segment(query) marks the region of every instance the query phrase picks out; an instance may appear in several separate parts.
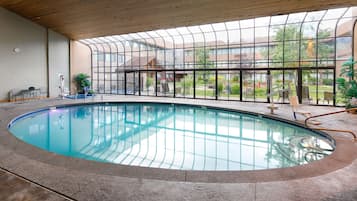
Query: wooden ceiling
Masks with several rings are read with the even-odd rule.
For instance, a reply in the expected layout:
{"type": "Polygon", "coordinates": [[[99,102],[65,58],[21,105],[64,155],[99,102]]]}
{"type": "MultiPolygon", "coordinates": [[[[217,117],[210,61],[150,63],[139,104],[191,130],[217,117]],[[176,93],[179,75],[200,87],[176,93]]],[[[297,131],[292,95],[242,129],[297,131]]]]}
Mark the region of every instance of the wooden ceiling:
{"type": "Polygon", "coordinates": [[[357,5],[357,0],[0,0],[0,6],[5,8],[48,28],[63,34],[72,39],[79,39],[152,30],[159,29],[202,24],[227,21],[232,20],[244,19],[261,16],[267,16],[302,11],[323,10],[321,9],[344,7],[357,5]]]}

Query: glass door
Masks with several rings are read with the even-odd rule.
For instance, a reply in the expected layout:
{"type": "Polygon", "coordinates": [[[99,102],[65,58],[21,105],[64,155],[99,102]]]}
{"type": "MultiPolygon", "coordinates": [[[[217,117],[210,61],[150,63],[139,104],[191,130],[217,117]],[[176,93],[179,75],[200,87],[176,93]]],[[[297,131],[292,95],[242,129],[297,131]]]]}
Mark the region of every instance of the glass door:
{"type": "Polygon", "coordinates": [[[129,71],[125,72],[125,76],[126,90],[126,94],[130,95],[134,95],[138,94],[139,90],[139,73],[135,71],[129,71]]]}

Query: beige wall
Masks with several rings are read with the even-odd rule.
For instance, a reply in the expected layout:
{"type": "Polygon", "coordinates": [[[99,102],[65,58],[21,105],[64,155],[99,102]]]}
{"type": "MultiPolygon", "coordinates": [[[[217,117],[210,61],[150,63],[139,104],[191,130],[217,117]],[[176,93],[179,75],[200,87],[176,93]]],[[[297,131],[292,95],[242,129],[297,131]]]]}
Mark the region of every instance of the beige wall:
{"type": "Polygon", "coordinates": [[[11,12],[5,9],[0,7],[0,95],[0,101],[8,101],[8,93],[11,89],[16,93],[31,86],[38,88],[43,92],[42,96],[48,96],[48,92],[51,97],[57,97],[59,93],[58,87],[59,83],[58,75],[59,71],[69,78],[69,58],[68,39],[52,31],[48,31],[48,37],[46,28],[42,27],[11,12]],[[15,52],[13,48],[18,48],[20,52],[15,52]]]}
{"type": "Polygon", "coordinates": [[[85,45],[76,41],[71,41],[71,66],[70,75],[72,83],[71,84],[71,93],[75,93],[76,91],[76,86],[74,82],[73,81],[74,76],[80,73],[84,73],[89,75],[90,77],[91,75],[91,52],[88,46],[85,45]]]}
{"type": "Polygon", "coordinates": [[[55,97],[59,96],[59,84],[60,86],[59,74],[63,74],[65,79],[65,88],[67,92],[69,88],[69,82],[70,78],[69,73],[69,41],[66,37],[55,32],[50,30],[48,33],[48,51],[49,63],[48,68],[49,70],[48,74],[50,78],[49,81],[49,97],[55,97]]]}
{"type": "MultiPolygon", "coordinates": [[[[357,61],[357,26],[356,24],[354,31],[354,38],[353,36],[354,40],[354,60],[357,61]]],[[[357,66],[357,65],[355,66],[356,68],[357,66]]]]}
{"type": "Polygon", "coordinates": [[[11,90],[18,91],[22,89],[26,89],[31,86],[38,88],[47,88],[46,51],[46,29],[0,7],[0,87],[0,100],[2,101],[7,100],[9,91],[11,90]],[[14,52],[14,48],[20,48],[18,53],[14,52]]]}

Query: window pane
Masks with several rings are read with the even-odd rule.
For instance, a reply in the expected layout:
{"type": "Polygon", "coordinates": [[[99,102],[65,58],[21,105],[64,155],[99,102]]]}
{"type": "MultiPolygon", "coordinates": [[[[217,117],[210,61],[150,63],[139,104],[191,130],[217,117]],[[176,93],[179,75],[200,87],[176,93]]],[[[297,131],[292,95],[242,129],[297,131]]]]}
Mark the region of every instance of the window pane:
{"type": "Polygon", "coordinates": [[[298,13],[290,14],[288,15],[288,19],[287,23],[295,23],[302,22],[304,19],[307,13],[305,12],[301,12],[303,13],[298,13]]]}
{"type": "Polygon", "coordinates": [[[303,82],[302,91],[302,101],[305,103],[313,104],[317,104],[317,70],[303,70],[302,73],[302,84],[303,82]]]}
{"type": "Polygon", "coordinates": [[[141,93],[142,95],[153,96],[155,95],[155,79],[156,81],[155,74],[157,73],[148,71],[147,72],[143,71],[142,73],[141,71],[141,93]]]}
{"type": "Polygon", "coordinates": [[[307,22],[309,23],[304,23],[302,27],[302,38],[305,39],[311,39],[316,38],[317,32],[317,30],[318,22],[307,22]]]}
{"type": "MultiPolygon", "coordinates": [[[[289,24],[288,26],[287,24],[283,30],[280,30],[280,32],[282,31],[284,36],[283,37],[285,41],[292,40],[299,40],[300,38],[300,28],[301,24],[289,24]]],[[[279,32],[278,34],[280,34],[279,32]]]]}
{"type": "Polygon", "coordinates": [[[341,59],[345,60],[351,57],[352,55],[352,37],[339,37],[341,38],[336,38],[336,59],[341,59]]]}
{"type": "Polygon", "coordinates": [[[195,90],[196,94],[196,98],[213,99],[215,99],[215,90],[216,92],[215,84],[216,80],[215,75],[215,71],[201,70],[200,71],[196,71],[196,75],[195,80],[196,86],[195,90]]]}
{"type": "Polygon", "coordinates": [[[242,76],[243,74],[243,100],[248,101],[253,101],[254,99],[254,71],[243,71],[242,76]]]}
{"type": "Polygon", "coordinates": [[[285,41],[284,46],[284,62],[297,61],[299,60],[299,41],[285,41]]]}
{"type": "Polygon", "coordinates": [[[241,32],[241,43],[253,43],[254,41],[254,29],[242,29],[241,32]]]}
{"type": "Polygon", "coordinates": [[[267,72],[265,71],[255,71],[254,79],[255,83],[254,92],[255,97],[255,101],[260,102],[266,102],[267,100],[267,80],[267,72]]]}
{"type": "Polygon", "coordinates": [[[335,42],[334,38],[329,38],[325,39],[319,39],[318,42],[318,59],[320,62],[326,60],[333,60],[334,58],[335,42]]]}
{"type": "Polygon", "coordinates": [[[173,71],[164,71],[160,72],[157,72],[157,82],[156,84],[157,96],[160,96],[173,97],[174,91],[174,76],[173,71]]]}
{"type": "Polygon", "coordinates": [[[176,97],[180,97],[193,98],[193,72],[191,71],[177,71],[176,74],[176,97]]]}
{"type": "Polygon", "coordinates": [[[268,42],[269,38],[268,37],[269,31],[268,27],[258,27],[260,28],[255,28],[255,43],[257,43],[268,42]]]}
{"type": "Polygon", "coordinates": [[[336,36],[338,37],[345,36],[352,36],[353,30],[352,31],[353,27],[353,24],[355,20],[355,19],[352,20],[351,18],[347,18],[345,19],[341,19],[338,23],[336,36]]]}
{"type": "Polygon", "coordinates": [[[267,43],[265,43],[260,44],[256,44],[255,49],[255,59],[256,61],[259,60],[267,62],[268,60],[268,45],[267,43]]]}
{"type": "Polygon", "coordinates": [[[333,105],[333,101],[334,97],[333,92],[333,79],[334,73],[333,75],[333,70],[319,70],[318,73],[318,96],[319,104],[322,104],[333,105]]]}

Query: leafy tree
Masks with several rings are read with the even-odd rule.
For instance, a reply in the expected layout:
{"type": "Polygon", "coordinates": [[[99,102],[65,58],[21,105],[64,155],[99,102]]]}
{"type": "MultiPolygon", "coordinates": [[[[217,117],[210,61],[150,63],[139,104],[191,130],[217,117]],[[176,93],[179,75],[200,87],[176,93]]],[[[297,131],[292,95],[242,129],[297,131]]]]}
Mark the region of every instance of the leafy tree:
{"type": "Polygon", "coordinates": [[[298,59],[299,51],[299,43],[294,41],[292,42],[287,42],[283,43],[282,41],[291,40],[298,40],[299,38],[299,27],[292,25],[287,25],[284,31],[284,28],[282,27],[277,28],[276,33],[274,40],[280,42],[277,42],[275,46],[270,53],[270,57],[274,62],[278,62],[272,64],[272,67],[276,67],[280,65],[283,61],[295,61],[289,63],[289,67],[298,67],[299,65],[298,59]]]}
{"type": "Polygon", "coordinates": [[[334,51],[334,47],[333,44],[329,43],[329,39],[328,38],[330,37],[332,30],[328,29],[324,29],[326,30],[320,30],[318,33],[318,39],[319,43],[318,44],[318,58],[321,62],[321,60],[326,60],[328,59],[330,55],[332,55],[334,51]]]}
{"type": "MultiPolygon", "coordinates": [[[[277,41],[275,46],[271,50],[269,54],[274,63],[271,64],[272,67],[281,67],[281,63],[285,62],[285,67],[293,67],[297,68],[307,66],[313,66],[315,62],[316,58],[320,60],[327,60],[333,52],[333,47],[330,42],[328,38],[330,37],[331,31],[330,29],[320,30],[317,34],[319,39],[300,38],[304,36],[300,32],[300,25],[289,24],[284,27],[280,27],[275,30],[276,36],[275,34],[274,40],[277,41]],[[316,43],[318,41],[317,48],[318,54],[318,58],[316,55],[316,43]],[[300,58],[302,61],[298,62],[300,58]],[[311,62],[308,60],[314,60],[311,62]]],[[[310,70],[303,70],[303,77],[310,81],[312,80],[311,74],[312,74],[310,70]]],[[[273,77],[278,78],[282,71],[272,71],[273,77]]],[[[309,32],[313,31],[313,27],[305,27],[305,31],[309,32]]],[[[265,54],[267,57],[267,50],[265,54]]]]}
{"type": "MultiPolygon", "coordinates": [[[[300,33],[300,26],[294,25],[286,25],[285,28],[281,27],[277,28],[276,33],[274,40],[278,41],[275,46],[270,53],[270,58],[272,58],[274,62],[278,62],[278,64],[273,63],[272,66],[275,67],[280,63],[285,62],[287,67],[299,67],[299,50],[300,52],[300,56],[302,60],[311,59],[316,59],[316,39],[301,38],[301,45],[299,41],[301,36],[300,33]]],[[[328,59],[333,52],[333,46],[327,42],[330,35],[331,30],[327,29],[325,30],[321,30],[317,33],[319,38],[318,40],[319,43],[317,47],[318,51],[318,59],[323,60],[328,59]]],[[[308,62],[301,62],[301,66],[309,66],[312,64],[308,62]]],[[[311,31],[310,29],[306,31],[311,31]]]]}
{"type": "MultiPolygon", "coordinates": [[[[195,51],[196,60],[196,64],[197,64],[199,68],[204,69],[209,69],[214,67],[214,63],[213,62],[209,60],[209,54],[207,49],[200,48],[195,51]]],[[[197,75],[198,73],[198,78],[199,80],[203,80],[205,84],[206,84],[209,79],[209,70],[205,70],[203,71],[196,71],[197,75]]]]}

